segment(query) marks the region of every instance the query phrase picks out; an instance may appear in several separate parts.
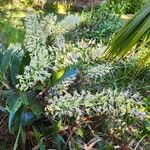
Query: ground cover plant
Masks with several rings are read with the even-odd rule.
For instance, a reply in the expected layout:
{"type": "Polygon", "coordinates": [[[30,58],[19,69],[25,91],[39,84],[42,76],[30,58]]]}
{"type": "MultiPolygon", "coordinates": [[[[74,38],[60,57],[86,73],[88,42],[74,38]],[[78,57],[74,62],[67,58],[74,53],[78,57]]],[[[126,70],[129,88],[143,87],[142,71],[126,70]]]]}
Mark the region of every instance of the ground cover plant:
{"type": "MultiPolygon", "coordinates": [[[[127,8],[121,5],[122,10],[118,11],[119,2],[113,3],[109,1],[101,3],[100,5],[76,11],[70,10],[68,14],[59,14],[59,10],[56,14],[50,10],[53,6],[34,6],[32,1],[20,0],[20,3],[2,3],[4,7],[0,7],[0,39],[0,97],[0,139],[1,149],[26,149],[36,149],[45,150],[49,149],[68,150],[90,150],[94,149],[105,150],[117,149],[124,150],[141,149],[150,150],[150,93],[149,40],[149,9],[149,2],[124,26],[125,22],[121,19],[121,15],[127,8]],[[141,32],[137,39],[138,31],[133,34],[136,29],[141,32]],[[131,25],[138,20],[138,24],[131,25]]],[[[128,7],[131,11],[135,13],[135,9],[128,7]]]]}

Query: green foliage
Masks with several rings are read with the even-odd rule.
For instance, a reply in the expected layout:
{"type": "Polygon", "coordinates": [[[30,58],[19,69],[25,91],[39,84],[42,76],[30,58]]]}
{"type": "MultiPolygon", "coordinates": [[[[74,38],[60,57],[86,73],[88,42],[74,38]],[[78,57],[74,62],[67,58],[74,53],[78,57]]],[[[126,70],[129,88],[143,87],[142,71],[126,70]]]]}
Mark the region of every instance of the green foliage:
{"type": "Polygon", "coordinates": [[[0,42],[5,44],[8,45],[11,43],[22,42],[24,37],[24,33],[25,34],[23,30],[22,29],[18,29],[16,28],[12,25],[11,24],[10,22],[7,22],[2,19],[0,21],[0,42]]]}
{"type": "Polygon", "coordinates": [[[10,61],[12,50],[11,49],[7,51],[3,56],[1,62],[1,71],[2,75],[5,73],[6,69],[8,66],[10,61]]]}
{"type": "Polygon", "coordinates": [[[109,43],[109,41],[112,37],[112,36],[120,30],[123,25],[123,23],[120,19],[120,13],[119,15],[115,14],[115,12],[114,10],[110,8],[109,4],[102,4],[99,6],[94,7],[90,10],[92,11],[84,11],[80,14],[81,18],[81,24],[75,35],[77,35],[77,38],[86,39],[94,39],[98,42],[101,42],[105,44],[109,43]]]}
{"type": "MultiPolygon", "coordinates": [[[[150,1],[145,4],[145,5],[133,18],[133,19],[128,22],[114,38],[111,43],[110,46],[106,52],[106,57],[113,59],[118,58],[122,58],[128,54],[128,53],[132,51],[133,46],[137,45],[140,39],[141,40],[144,35],[147,34],[146,42],[144,43],[147,43],[147,41],[149,38],[149,33],[150,23],[149,25],[150,19],[150,1]]],[[[146,61],[145,62],[143,61],[144,64],[148,60],[150,56],[149,51],[146,56],[142,59],[146,61]]]]}
{"type": "MultiPolygon", "coordinates": [[[[31,51],[24,51],[20,44],[16,44],[9,47],[13,47],[4,51],[2,46],[1,53],[1,58],[0,63],[1,61],[1,68],[0,66],[1,71],[2,81],[1,79],[2,85],[7,85],[7,89],[8,88],[5,92],[6,105],[6,109],[9,115],[8,121],[8,125],[9,131],[12,134],[16,133],[19,129],[18,134],[14,148],[15,150],[17,147],[18,140],[20,133],[20,126],[21,128],[32,123],[41,117],[43,113],[43,106],[41,106],[37,100],[38,92],[39,91],[35,91],[35,93],[32,97],[32,95],[28,96],[29,91],[20,91],[22,90],[16,88],[18,83],[19,83],[17,76],[20,75],[24,75],[25,71],[25,69],[31,62],[32,66],[31,60],[33,60],[34,55],[32,55],[31,51]],[[7,80],[8,78],[9,82],[7,84],[7,80]]],[[[45,86],[51,86],[57,83],[57,80],[65,78],[71,74],[72,74],[72,71],[68,72],[68,69],[64,69],[63,74],[61,75],[55,71],[51,72],[52,76],[52,78],[46,78],[48,79],[50,83],[54,83],[53,84],[49,84],[45,86]]],[[[68,30],[67,26],[64,26],[66,22],[61,21],[60,24],[62,28],[65,32],[68,30]]],[[[49,34],[51,35],[51,30],[52,26],[51,25],[48,29],[49,34]]],[[[70,28],[74,27],[76,25],[76,21],[75,24],[70,24],[69,27],[70,28]]],[[[57,47],[56,42],[58,42],[60,34],[58,34],[58,38],[55,43],[56,48],[57,47]]],[[[41,143],[40,145],[40,149],[44,148],[42,143],[39,141],[37,141],[41,143]]],[[[35,50],[33,49],[28,49],[31,47],[27,47],[28,50],[35,50]]],[[[66,21],[69,21],[69,18],[66,18],[66,21]]],[[[41,69],[49,69],[45,67],[44,67],[41,69]]],[[[43,80],[43,82],[47,82],[47,80],[43,80]]],[[[55,141],[59,141],[59,135],[57,140],[55,141]]],[[[59,25],[57,26],[58,28],[56,29],[59,29],[59,25]]],[[[58,47],[58,51],[61,50],[58,47]]],[[[40,64],[44,62],[38,62],[40,64]]],[[[27,35],[25,36],[31,36],[29,35],[25,34],[27,35]]],[[[44,22],[41,21],[41,23],[44,23],[44,22]]],[[[53,22],[55,18],[51,18],[54,19],[53,22]]],[[[39,55],[40,56],[43,54],[39,55]]]]}
{"type": "Polygon", "coordinates": [[[17,92],[15,87],[17,83],[17,79],[16,76],[18,75],[19,65],[21,60],[19,56],[19,53],[14,53],[12,49],[8,49],[7,51],[1,50],[2,55],[3,54],[1,58],[1,71],[2,77],[3,77],[1,81],[3,85],[7,85],[7,89],[8,88],[5,92],[6,93],[4,97],[6,98],[6,110],[8,111],[9,115],[8,127],[10,132],[11,133],[15,133],[21,124],[21,126],[23,126],[28,124],[35,120],[43,111],[41,107],[39,106],[38,105],[36,101],[29,100],[31,101],[29,104],[29,101],[26,95],[26,93],[20,93],[18,90],[17,92]],[[8,82],[7,81],[9,72],[11,73],[10,80],[13,84],[13,86],[8,82]],[[30,106],[32,111],[33,109],[33,112],[25,109],[29,107],[30,109],[30,106]],[[32,105],[30,105],[31,103],[32,101],[32,105]]]}
{"type": "MultiPolygon", "coordinates": [[[[109,64],[104,61],[100,60],[107,46],[103,45],[97,42],[108,43],[112,37],[122,26],[119,16],[128,6],[124,2],[122,6],[111,4],[111,6],[105,4],[92,8],[90,12],[85,11],[80,15],[82,24],[76,32],[72,31],[80,21],[77,16],[70,15],[59,21],[56,16],[51,14],[42,16],[37,13],[30,14],[26,17],[25,22],[26,32],[24,41],[22,43],[22,37],[15,38],[14,42],[19,41],[19,43],[12,44],[7,48],[1,46],[0,57],[0,68],[1,72],[0,77],[1,81],[0,94],[1,98],[0,105],[0,111],[7,113],[8,119],[8,129],[11,134],[18,134],[14,143],[14,150],[23,146],[30,145],[41,150],[50,149],[90,149],[94,148],[105,149],[133,149],[141,146],[148,149],[148,138],[150,125],[149,118],[150,114],[149,99],[149,83],[150,85],[149,67],[145,68],[138,74],[135,73],[138,61],[143,56],[148,59],[147,55],[149,49],[148,34],[144,36],[140,43],[141,47],[135,48],[138,51],[147,48],[143,53],[138,52],[130,55],[126,61],[121,61],[109,64]],[[67,33],[69,41],[65,42],[65,37],[67,33]],[[19,144],[21,139],[24,144],[19,144]],[[76,33],[71,37],[69,36],[76,33]]],[[[17,6],[13,6],[16,11],[13,15],[19,12],[17,6]]],[[[149,17],[149,11],[145,9],[147,13],[146,17],[149,17]]],[[[2,27],[3,32],[7,33],[3,25],[2,27]]],[[[3,147],[10,141],[3,142],[3,147]]],[[[14,26],[20,33],[18,26],[14,25],[14,26]]],[[[9,44],[11,36],[8,33],[9,44]]],[[[14,19],[10,19],[9,25],[14,19]]],[[[0,124],[0,132],[3,125],[0,124]]],[[[27,3],[23,3],[25,7],[27,3]]],[[[20,14],[17,15],[20,19],[20,14]]],[[[31,147],[25,148],[30,149],[31,147]]]]}
{"type": "Polygon", "coordinates": [[[54,116],[61,116],[66,114],[71,116],[74,115],[78,114],[79,115],[83,115],[85,111],[87,114],[91,114],[91,112],[99,112],[103,114],[104,113],[112,115],[114,115],[114,117],[120,117],[126,114],[131,114],[133,108],[138,110],[138,105],[142,105],[141,106],[143,105],[139,103],[135,101],[134,102],[134,97],[141,97],[137,94],[136,96],[136,94],[132,96],[131,94],[127,92],[123,92],[119,93],[117,91],[105,90],[104,91],[100,93],[95,93],[97,94],[93,95],[88,91],[84,91],[80,94],[76,93],[75,92],[71,95],[67,93],[63,96],[58,97],[60,98],[54,97],[53,99],[49,99],[50,105],[47,106],[47,112],[48,112],[54,116]],[[132,98],[127,98],[130,96],[132,98]],[[84,109],[81,108],[84,107],[84,109]]]}
{"type": "Polygon", "coordinates": [[[39,131],[37,131],[37,130],[33,125],[33,129],[34,135],[39,144],[39,149],[41,150],[45,150],[45,146],[43,142],[42,140],[41,142],[41,135],[39,131]]]}
{"type": "Polygon", "coordinates": [[[141,9],[143,5],[147,2],[149,1],[147,0],[110,0],[110,2],[112,6],[113,9],[114,5],[117,5],[117,8],[115,8],[116,12],[120,12],[120,10],[124,13],[128,14],[132,14],[136,13],[139,9],[141,9]]]}

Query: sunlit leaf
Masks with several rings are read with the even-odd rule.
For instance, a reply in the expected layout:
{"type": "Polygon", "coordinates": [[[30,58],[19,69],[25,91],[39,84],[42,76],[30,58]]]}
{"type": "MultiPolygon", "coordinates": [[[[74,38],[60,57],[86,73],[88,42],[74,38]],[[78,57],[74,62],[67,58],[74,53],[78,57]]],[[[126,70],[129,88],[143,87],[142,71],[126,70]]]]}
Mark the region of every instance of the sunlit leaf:
{"type": "MultiPolygon", "coordinates": [[[[128,53],[132,51],[133,45],[134,47],[145,34],[146,32],[147,34],[149,29],[150,31],[150,1],[148,1],[140,11],[126,24],[114,38],[111,43],[106,52],[106,58],[109,58],[113,60],[117,58],[118,59],[120,59],[127,55],[128,53]]],[[[142,63],[145,63],[150,57],[149,53],[143,60],[146,61],[142,63]]]]}

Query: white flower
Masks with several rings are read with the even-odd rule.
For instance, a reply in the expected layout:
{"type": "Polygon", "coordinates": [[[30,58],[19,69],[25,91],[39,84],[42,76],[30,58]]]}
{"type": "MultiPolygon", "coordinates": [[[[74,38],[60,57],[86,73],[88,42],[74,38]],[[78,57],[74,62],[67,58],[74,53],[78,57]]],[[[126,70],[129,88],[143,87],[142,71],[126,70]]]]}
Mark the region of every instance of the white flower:
{"type": "Polygon", "coordinates": [[[109,73],[110,73],[110,72],[112,68],[112,66],[111,65],[103,64],[97,64],[94,66],[89,66],[86,71],[85,75],[90,78],[96,78],[94,79],[99,78],[109,73]]]}
{"type": "MultiPolygon", "coordinates": [[[[51,92],[53,92],[54,91],[49,91],[50,93],[50,97],[46,99],[49,104],[48,106],[47,104],[47,111],[51,110],[50,111],[49,113],[51,113],[51,111],[55,114],[54,117],[57,115],[61,115],[59,116],[66,114],[75,115],[75,113],[82,115],[83,111],[83,110],[88,112],[92,109],[97,112],[104,113],[116,116],[120,116],[120,117],[126,114],[127,113],[132,116],[132,108],[136,108],[138,105],[136,101],[135,102],[133,98],[132,97],[129,104],[127,101],[128,97],[124,96],[123,93],[124,92],[118,92],[117,90],[113,91],[109,89],[98,93],[92,94],[88,91],[83,91],[82,90],[80,94],[75,91],[72,94],[64,92],[63,95],[58,94],[58,95],[53,97],[51,92]],[[130,109],[129,111],[126,105],[128,105],[127,104],[130,105],[130,109]],[[84,110],[83,108],[84,106],[84,110]]],[[[141,117],[142,118],[145,114],[141,113],[143,114],[140,113],[141,117]]]]}
{"type": "MultiPolygon", "coordinates": [[[[76,27],[79,23],[79,17],[71,15],[68,16],[64,18],[61,22],[57,22],[57,16],[50,14],[42,18],[37,14],[28,14],[28,15],[25,20],[26,32],[25,36],[24,43],[25,50],[29,52],[30,54],[31,60],[29,65],[25,67],[23,75],[19,75],[17,78],[19,79],[19,83],[16,87],[24,91],[28,89],[33,87],[39,81],[42,83],[49,77],[51,76],[51,73],[49,73],[47,68],[51,68],[52,70],[56,71],[63,68],[76,62],[74,57],[68,57],[68,55],[65,46],[65,39],[63,34],[67,31],[76,27]],[[47,46],[48,41],[48,37],[51,37],[53,40],[51,44],[47,46]]],[[[21,44],[15,49],[18,51],[21,49],[21,44]]]]}
{"type": "Polygon", "coordinates": [[[78,24],[79,26],[80,20],[81,19],[77,16],[71,15],[66,16],[60,23],[59,23],[62,28],[66,31],[67,31],[74,29],[78,24]]]}

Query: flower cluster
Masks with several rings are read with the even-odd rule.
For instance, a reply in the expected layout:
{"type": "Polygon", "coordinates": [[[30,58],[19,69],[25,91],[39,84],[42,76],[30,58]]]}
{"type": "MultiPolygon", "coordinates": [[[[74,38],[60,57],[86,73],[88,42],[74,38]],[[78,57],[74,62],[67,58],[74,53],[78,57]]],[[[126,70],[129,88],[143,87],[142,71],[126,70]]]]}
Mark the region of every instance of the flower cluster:
{"type": "Polygon", "coordinates": [[[126,91],[122,92],[118,92],[117,90],[113,91],[109,89],[107,89],[93,95],[91,92],[87,91],[82,91],[81,94],[80,94],[75,91],[73,94],[65,93],[65,95],[55,96],[47,100],[49,104],[48,106],[47,104],[46,111],[48,115],[49,113],[55,117],[56,115],[61,116],[65,114],[67,114],[71,116],[76,114],[81,115],[85,113],[89,113],[92,111],[109,114],[116,116],[122,116],[126,114],[131,114],[132,116],[133,109],[137,109],[138,111],[138,107],[143,103],[141,101],[137,102],[132,96],[130,92],[126,91]]]}
{"type": "Polygon", "coordinates": [[[112,66],[108,64],[109,65],[105,64],[97,64],[95,65],[89,66],[85,71],[85,76],[89,77],[87,78],[97,79],[101,77],[110,73],[110,71],[114,68],[112,66]]]}
{"type": "MultiPolygon", "coordinates": [[[[65,19],[57,23],[57,17],[52,14],[46,16],[42,18],[41,17],[40,15],[36,14],[30,14],[25,18],[26,33],[24,41],[24,44],[21,46],[25,48],[24,52],[28,51],[31,59],[30,64],[24,68],[24,74],[22,75],[18,75],[19,83],[17,86],[21,91],[24,91],[34,86],[39,80],[42,84],[44,82],[46,78],[51,76],[51,72],[48,72],[48,68],[53,69],[51,70],[56,71],[69,65],[73,63],[71,58],[72,53],[67,51],[65,47],[65,42],[64,33],[65,33],[74,28],[79,24],[79,17],[77,16],[70,15],[64,18],[65,19]]],[[[15,49],[15,44],[14,47],[15,49]]]]}
{"type": "Polygon", "coordinates": [[[81,53],[82,51],[82,55],[81,56],[83,57],[81,57],[83,61],[89,63],[94,62],[101,57],[102,57],[102,56],[105,51],[107,47],[100,43],[98,44],[95,43],[95,40],[91,40],[87,42],[86,42],[83,40],[82,40],[77,43],[78,50],[79,48],[81,53]]]}
{"type": "MultiPolygon", "coordinates": [[[[73,65],[77,63],[81,60],[85,62],[90,63],[96,60],[102,55],[106,48],[106,47],[101,44],[95,44],[95,41],[93,40],[86,42],[82,40],[75,45],[74,47],[71,43],[71,46],[65,43],[65,39],[64,34],[70,30],[74,29],[79,23],[79,17],[77,16],[70,15],[65,17],[62,21],[58,22],[57,20],[57,16],[50,14],[46,16],[41,18],[41,16],[37,14],[30,14],[25,18],[26,33],[23,45],[22,46],[24,49],[24,54],[27,50],[28,51],[31,59],[30,64],[24,68],[24,74],[22,75],[18,75],[19,83],[16,87],[20,89],[21,91],[25,91],[29,88],[31,88],[37,84],[35,83],[40,83],[44,84],[44,81],[52,75],[48,70],[50,69],[54,71],[55,72],[59,71],[60,69],[68,67],[69,65],[73,65]]],[[[21,45],[18,45],[19,49],[21,49],[21,45]]],[[[14,49],[16,49],[16,45],[14,45],[14,49]]]]}
{"type": "Polygon", "coordinates": [[[71,86],[74,82],[76,80],[76,76],[71,76],[73,77],[69,77],[63,80],[49,89],[48,92],[48,97],[44,98],[47,99],[50,97],[50,98],[56,96],[60,96],[64,94],[64,92],[65,94],[68,89],[70,85],[71,86]]]}

